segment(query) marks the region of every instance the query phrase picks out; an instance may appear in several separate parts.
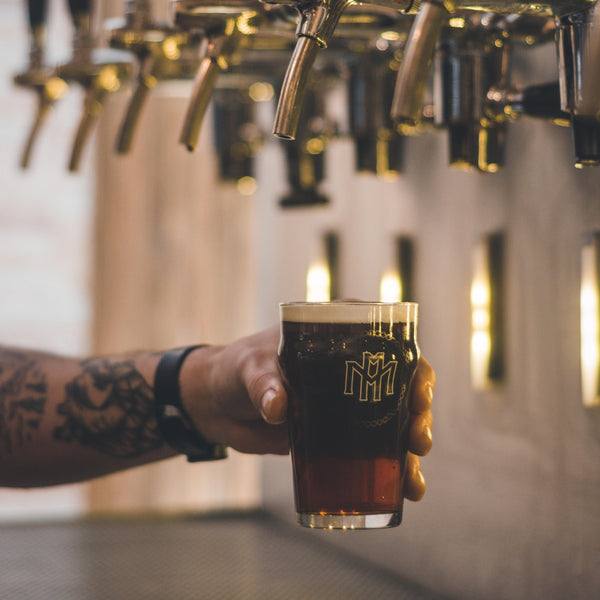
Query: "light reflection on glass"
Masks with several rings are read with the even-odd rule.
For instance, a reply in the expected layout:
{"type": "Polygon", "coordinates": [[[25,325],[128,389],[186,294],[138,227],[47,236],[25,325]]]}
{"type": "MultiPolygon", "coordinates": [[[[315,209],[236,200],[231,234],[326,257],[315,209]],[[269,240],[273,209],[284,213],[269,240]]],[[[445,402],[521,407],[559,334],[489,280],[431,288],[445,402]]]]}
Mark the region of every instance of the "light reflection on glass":
{"type": "Polygon", "coordinates": [[[598,388],[600,347],[600,336],[599,315],[597,247],[598,241],[596,240],[582,248],[580,303],[580,325],[582,401],[585,406],[594,406],[600,404],[600,397],[598,388]]]}

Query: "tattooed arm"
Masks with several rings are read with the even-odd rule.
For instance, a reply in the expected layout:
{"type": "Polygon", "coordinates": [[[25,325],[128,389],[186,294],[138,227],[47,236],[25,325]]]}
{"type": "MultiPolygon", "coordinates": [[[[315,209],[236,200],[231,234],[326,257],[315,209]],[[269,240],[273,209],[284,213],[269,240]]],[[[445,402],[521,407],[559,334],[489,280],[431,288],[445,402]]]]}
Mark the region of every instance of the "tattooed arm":
{"type": "Polygon", "coordinates": [[[170,455],[157,433],[152,411],[152,390],[150,382],[157,358],[150,355],[91,359],[82,361],[45,354],[14,349],[0,348],[0,484],[14,486],[37,486],[81,480],[170,455]]]}
{"type": "MultiPolygon", "coordinates": [[[[143,353],[80,360],[35,352],[0,347],[0,486],[31,487],[81,481],[175,455],[159,435],[154,414],[153,379],[161,354],[143,353]]],[[[224,346],[214,346],[196,349],[188,355],[181,370],[180,381],[183,404],[197,428],[209,442],[218,442],[242,452],[284,454],[289,450],[286,424],[287,398],[276,365],[277,327],[224,346]]],[[[435,379],[434,372],[425,360],[421,358],[413,383],[409,461],[404,493],[408,499],[418,500],[426,490],[417,455],[425,455],[431,446],[431,397],[435,379]]]]}
{"type": "MultiPolygon", "coordinates": [[[[50,485],[83,480],[176,455],[160,436],[154,414],[153,378],[161,354],[141,353],[79,360],[41,353],[0,347],[0,485],[22,487],[50,485]]],[[[240,341],[229,347],[209,347],[196,350],[189,355],[182,368],[180,381],[184,405],[193,418],[197,427],[209,441],[217,441],[243,452],[285,454],[289,450],[285,425],[286,397],[276,369],[276,331],[272,330],[240,341]]]]}

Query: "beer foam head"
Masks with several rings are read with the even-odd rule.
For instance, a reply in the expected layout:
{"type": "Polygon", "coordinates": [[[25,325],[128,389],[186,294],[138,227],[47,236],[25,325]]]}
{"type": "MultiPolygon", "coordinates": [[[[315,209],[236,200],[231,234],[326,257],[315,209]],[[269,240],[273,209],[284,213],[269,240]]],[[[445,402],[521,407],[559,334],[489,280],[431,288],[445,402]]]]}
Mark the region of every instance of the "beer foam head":
{"type": "Polygon", "coordinates": [[[411,323],[417,323],[418,303],[402,302],[391,303],[383,302],[340,301],[342,302],[289,302],[280,304],[280,315],[282,321],[305,323],[370,323],[379,322],[392,323],[396,322],[411,323]]]}

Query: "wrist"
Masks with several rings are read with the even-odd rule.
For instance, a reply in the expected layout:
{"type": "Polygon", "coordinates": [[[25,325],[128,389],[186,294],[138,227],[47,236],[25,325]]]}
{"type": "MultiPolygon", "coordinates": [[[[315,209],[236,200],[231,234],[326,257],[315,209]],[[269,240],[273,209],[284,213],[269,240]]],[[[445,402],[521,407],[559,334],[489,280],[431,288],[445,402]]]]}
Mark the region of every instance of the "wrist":
{"type": "Polygon", "coordinates": [[[194,462],[224,458],[228,455],[224,446],[208,440],[197,425],[198,421],[195,409],[190,415],[190,407],[206,405],[207,395],[201,391],[195,394],[189,390],[189,383],[197,381],[201,388],[206,382],[206,374],[196,360],[185,369],[189,375],[183,375],[184,366],[194,354],[204,350],[205,346],[192,346],[167,351],[162,356],[155,371],[154,386],[157,425],[165,441],[178,452],[187,455],[188,461],[194,462]],[[184,404],[184,397],[188,400],[184,404]]]}

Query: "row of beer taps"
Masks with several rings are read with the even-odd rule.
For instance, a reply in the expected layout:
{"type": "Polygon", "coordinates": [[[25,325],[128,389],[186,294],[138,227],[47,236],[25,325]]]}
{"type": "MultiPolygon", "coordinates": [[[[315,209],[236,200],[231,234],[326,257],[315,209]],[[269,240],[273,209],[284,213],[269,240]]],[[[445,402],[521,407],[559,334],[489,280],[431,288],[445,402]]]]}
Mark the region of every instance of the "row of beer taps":
{"type": "Polygon", "coordinates": [[[39,106],[20,161],[23,168],[29,166],[35,139],[52,106],[72,84],[84,89],[84,104],[72,147],[68,170],[77,171],[84,147],[109,93],[127,86],[129,99],[116,142],[117,153],[130,153],[145,102],[157,84],[174,79],[194,80],[191,95],[181,128],[180,141],[190,152],[196,148],[206,110],[213,105],[214,138],[223,177],[238,178],[251,170],[252,160],[264,137],[254,121],[253,106],[257,90],[273,89],[277,102],[272,133],[285,141],[291,187],[297,192],[283,202],[291,205],[327,201],[315,191],[323,175],[323,150],[335,135],[349,134],[355,142],[357,169],[383,175],[400,171],[404,138],[432,128],[447,130],[450,165],[492,173],[502,166],[507,125],[521,115],[543,118],[572,128],[575,166],[600,165],[600,11],[591,0],[370,0],[360,3],[353,0],[170,0],[168,21],[156,21],[151,0],[125,0],[123,18],[107,20],[98,34],[92,31],[93,0],[67,0],[73,23],[72,59],[62,65],[47,65],[45,58],[47,0],[28,0],[30,51],[27,69],[15,76],[15,84],[35,90],[39,106]],[[518,87],[511,81],[511,57],[516,50],[554,41],[557,49],[557,79],[518,87]],[[327,92],[342,80],[348,89],[348,126],[333,123],[327,115],[327,92]]]}

